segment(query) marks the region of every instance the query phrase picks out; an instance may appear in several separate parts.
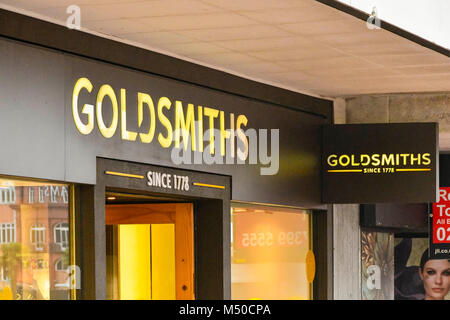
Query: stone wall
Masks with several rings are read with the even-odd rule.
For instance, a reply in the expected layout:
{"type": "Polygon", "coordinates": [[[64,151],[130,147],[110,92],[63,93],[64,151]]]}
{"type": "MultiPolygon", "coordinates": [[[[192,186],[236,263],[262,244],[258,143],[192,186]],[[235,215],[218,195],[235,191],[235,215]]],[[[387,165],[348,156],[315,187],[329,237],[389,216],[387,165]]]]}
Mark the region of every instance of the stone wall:
{"type": "MultiPolygon", "coordinates": [[[[339,99],[340,103],[345,105],[345,123],[386,123],[407,122],[439,122],[439,138],[441,151],[450,151],[450,92],[445,93],[423,94],[401,94],[379,95],[350,97],[343,99],[339,99]]],[[[342,117],[342,110],[339,115],[342,117]]],[[[340,118],[340,123],[344,123],[340,118]]]]}
{"type": "Polygon", "coordinates": [[[360,236],[359,213],[359,205],[351,204],[344,204],[342,205],[333,205],[333,297],[334,300],[361,300],[361,281],[360,236]]]}

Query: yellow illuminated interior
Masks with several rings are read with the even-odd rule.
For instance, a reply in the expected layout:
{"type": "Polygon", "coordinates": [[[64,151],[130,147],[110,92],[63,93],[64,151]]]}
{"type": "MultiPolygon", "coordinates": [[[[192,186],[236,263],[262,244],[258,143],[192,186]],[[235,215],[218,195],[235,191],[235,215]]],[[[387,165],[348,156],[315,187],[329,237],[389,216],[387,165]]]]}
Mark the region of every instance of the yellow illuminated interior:
{"type": "Polygon", "coordinates": [[[151,285],[150,250],[150,225],[119,225],[119,270],[120,292],[120,298],[123,300],[147,300],[151,299],[151,285]]]}
{"type": "Polygon", "coordinates": [[[121,300],[171,300],[176,299],[175,286],[175,228],[174,224],[119,224],[118,238],[119,288],[121,300]]]}
{"type": "Polygon", "coordinates": [[[175,228],[174,224],[151,224],[151,230],[152,280],[152,300],[176,300],[175,283],[175,228]]]}
{"type": "Polygon", "coordinates": [[[232,245],[231,259],[232,299],[243,300],[257,300],[261,299],[276,300],[306,300],[311,299],[311,285],[308,281],[307,262],[308,253],[311,248],[310,217],[309,212],[302,210],[287,209],[272,207],[253,206],[232,207],[232,245]]]}

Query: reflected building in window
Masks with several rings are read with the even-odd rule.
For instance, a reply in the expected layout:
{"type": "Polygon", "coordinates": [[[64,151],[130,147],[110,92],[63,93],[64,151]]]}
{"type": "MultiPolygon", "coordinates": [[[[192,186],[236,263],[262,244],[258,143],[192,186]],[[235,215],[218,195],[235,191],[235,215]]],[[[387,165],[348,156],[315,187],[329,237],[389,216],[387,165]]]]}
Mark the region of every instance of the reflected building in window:
{"type": "Polygon", "coordinates": [[[52,185],[28,181],[0,179],[0,289],[10,288],[12,295],[12,299],[24,300],[45,299],[70,299],[70,294],[67,282],[68,275],[67,268],[69,261],[69,201],[67,185],[52,185]]]}

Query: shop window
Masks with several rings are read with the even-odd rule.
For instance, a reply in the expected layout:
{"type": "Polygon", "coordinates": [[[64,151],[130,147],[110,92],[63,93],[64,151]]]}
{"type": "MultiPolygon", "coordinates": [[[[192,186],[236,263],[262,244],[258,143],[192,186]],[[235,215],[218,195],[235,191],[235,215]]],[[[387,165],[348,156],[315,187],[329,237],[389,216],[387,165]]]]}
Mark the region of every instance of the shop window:
{"type": "Polygon", "coordinates": [[[66,251],[69,246],[69,224],[67,223],[59,223],[54,226],[54,242],[61,247],[61,250],[66,251]]]}
{"type": "Polygon", "coordinates": [[[57,284],[67,283],[67,273],[59,272],[57,270],[66,268],[70,260],[69,231],[69,216],[68,185],[53,183],[0,178],[0,289],[4,292],[11,292],[12,299],[28,300],[70,299],[70,289],[57,284]]]}
{"type": "Polygon", "coordinates": [[[45,242],[45,235],[46,229],[44,225],[42,224],[33,224],[30,230],[30,241],[32,245],[33,245],[35,250],[39,251],[43,251],[44,250],[45,242]]]}
{"type": "Polygon", "coordinates": [[[310,212],[303,210],[295,210],[271,207],[240,204],[232,207],[231,221],[232,239],[231,247],[232,251],[231,255],[232,259],[231,271],[232,285],[232,299],[244,300],[253,299],[283,300],[292,299],[311,299],[311,285],[308,281],[307,272],[307,254],[311,247],[310,212]]]}

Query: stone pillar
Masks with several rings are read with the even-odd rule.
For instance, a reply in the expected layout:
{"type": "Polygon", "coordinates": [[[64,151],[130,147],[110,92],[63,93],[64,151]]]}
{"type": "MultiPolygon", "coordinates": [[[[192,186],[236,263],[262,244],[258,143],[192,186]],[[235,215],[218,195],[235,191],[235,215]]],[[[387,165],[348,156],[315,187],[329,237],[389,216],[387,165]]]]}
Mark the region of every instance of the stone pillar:
{"type": "MultiPolygon", "coordinates": [[[[358,204],[342,204],[340,205],[332,205],[331,211],[332,217],[333,263],[332,267],[333,281],[333,300],[361,300],[361,282],[360,243],[359,208],[358,204]]],[[[334,101],[334,124],[345,124],[348,120],[347,100],[339,98],[334,101]]],[[[362,113],[365,114],[370,110],[362,109],[362,113]]],[[[350,116],[354,118],[353,112],[350,116]]]]}
{"type": "Polygon", "coordinates": [[[359,204],[345,204],[341,205],[333,205],[333,300],[361,300],[361,273],[360,242],[359,208],[359,204]]]}
{"type": "Polygon", "coordinates": [[[343,98],[338,98],[334,100],[334,108],[333,112],[334,116],[334,124],[345,124],[346,122],[346,100],[343,98]]]}

